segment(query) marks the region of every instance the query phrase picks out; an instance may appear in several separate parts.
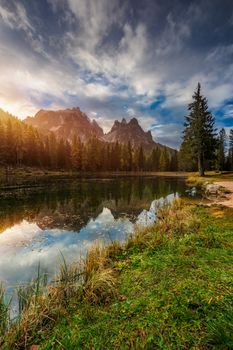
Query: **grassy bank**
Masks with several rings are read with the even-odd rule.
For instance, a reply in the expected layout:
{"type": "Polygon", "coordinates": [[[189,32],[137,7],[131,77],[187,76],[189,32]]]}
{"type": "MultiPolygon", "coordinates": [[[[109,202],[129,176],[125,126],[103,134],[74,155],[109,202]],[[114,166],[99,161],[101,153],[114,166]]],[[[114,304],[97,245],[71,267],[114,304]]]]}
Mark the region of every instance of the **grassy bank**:
{"type": "Polygon", "coordinates": [[[187,175],[186,178],[187,178],[186,182],[191,186],[201,187],[203,184],[203,183],[207,182],[212,183],[222,181],[233,181],[233,172],[225,172],[207,171],[204,177],[200,177],[198,173],[190,173],[185,175],[187,175]]]}
{"type": "MultiPolygon", "coordinates": [[[[232,252],[233,240],[232,210],[220,207],[205,208],[175,202],[173,206],[160,209],[158,222],[153,227],[139,231],[123,246],[115,243],[104,249],[94,246],[84,262],[68,267],[64,263],[60,274],[54,283],[45,289],[42,281],[33,284],[21,292],[24,302],[20,319],[6,335],[2,334],[1,349],[26,349],[33,345],[39,345],[39,349],[211,349],[233,349],[233,304],[232,300],[233,274],[232,270],[233,262],[232,252]]],[[[2,330],[6,330],[7,324],[4,314],[6,310],[2,304],[0,308],[2,318],[1,322],[2,330]]]]}

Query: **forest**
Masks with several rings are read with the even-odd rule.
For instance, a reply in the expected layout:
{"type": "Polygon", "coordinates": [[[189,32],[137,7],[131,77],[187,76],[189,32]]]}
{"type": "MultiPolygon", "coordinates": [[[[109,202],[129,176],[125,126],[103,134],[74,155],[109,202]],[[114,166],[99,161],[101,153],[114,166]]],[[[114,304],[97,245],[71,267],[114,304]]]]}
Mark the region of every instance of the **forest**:
{"type": "Polygon", "coordinates": [[[129,141],[128,144],[110,143],[104,142],[94,137],[89,139],[86,143],[82,143],[80,139],[75,136],[71,142],[56,138],[53,132],[46,136],[41,134],[34,128],[24,123],[15,117],[1,110],[0,113],[0,162],[2,166],[28,166],[52,169],[61,169],[77,171],[143,171],[176,171],[178,167],[177,151],[169,152],[166,147],[157,146],[151,150],[146,150],[142,147],[133,148],[129,141]]]}

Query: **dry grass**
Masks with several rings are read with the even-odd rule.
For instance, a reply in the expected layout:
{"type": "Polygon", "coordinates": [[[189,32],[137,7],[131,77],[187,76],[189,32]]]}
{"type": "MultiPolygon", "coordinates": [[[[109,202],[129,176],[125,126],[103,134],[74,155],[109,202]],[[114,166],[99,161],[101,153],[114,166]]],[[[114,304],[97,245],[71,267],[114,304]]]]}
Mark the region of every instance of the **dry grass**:
{"type": "Polygon", "coordinates": [[[124,248],[122,243],[121,243],[117,241],[113,241],[111,244],[105,247],[106,255],[110,260],[113,260],[117,258],[124,248]]]}
{"type": "Polygon", "coordinates": [[[172,237],[176,235],[182,236],[184,234],[195,232],[199,229],[200,225],[200,221],[198,220],[196,216],[193,212],[193,206],[185,206],[181,200],[175,200],[171,206],[166,206],[159,208],[158,213],[158,217],[157,228],[160,233],[165,235],[169,237],[172,237]]]}
{"type": "Polygon", "coordinates": [[[186,183],[191,186],[195,186],[198,188],[202,188],[203,184],[207,181],[211,183],[215,182],[224,181],[233,181],[233,172],[223,172],[211,171],[207,171],[204,177],[200,177],[198,173],[189,173],[186,180],[186,183]]]}
{"type": "MultiPolygon", "coordinates": [[[[96,304],[103,302],[107,302],[116,292],[116,281],[113,269],[109,265],[110,261],[109,257],[110,249],[108,250],[102,247],[97,243],[92,247],[88,253],[86,258],[83,264],[83,287],[84,297],[90,302],[96,304]]],[[[116,243],[112,245],[112,250],[116,247],[116,243]]]]}
{"type": "Polygon", "coordinates": [[[128,249],[132,247],[137,246],[138,248],[142,248],[145,247],[147,242],[151,240],[151,229],[153,228],[142,228],[144,229],[137,227],[133,235],[132,233],[125,244],[125,248],[128,249]]]}
{"type": "Polygon", "coordinates": [[[110,267],[105,269],[100,269],[89,275],[88,279],[87,279],[83,289],[85,298],[91,303],[95,304],[106,303],[115,295],[116,295],[116,279],[114,275],[113,271],[110,267]]]}
{"type": "Polygon", "coordinates": [[[193,175],[189,176],[186,180],[187,185],[189,186],[193,186],[199,189],[202,189],[203,185],[206,180],[206,178],[204,177],[199,177],[198,175],[194,176],[196,175],[193,175]]]}
{"type": "Polygon", "coordinates": [[[172,204],[168,204],[158,208],[157,215],[157,221],[155,225],[151,227],[143,228],[145,229],[138,228],[133,235],[131,235],[126,244],[126,249],[135,246],[142,248],[146,246],[151,247],[160,245],[164,239],[169,238],[176,236],[181,236],[185,234],[195,232],[199,229],[200,225],[200,221],[194,213],[193,210],[193,206],[185,204],[182,200],[178,199],[174,200],[172,204]]]}

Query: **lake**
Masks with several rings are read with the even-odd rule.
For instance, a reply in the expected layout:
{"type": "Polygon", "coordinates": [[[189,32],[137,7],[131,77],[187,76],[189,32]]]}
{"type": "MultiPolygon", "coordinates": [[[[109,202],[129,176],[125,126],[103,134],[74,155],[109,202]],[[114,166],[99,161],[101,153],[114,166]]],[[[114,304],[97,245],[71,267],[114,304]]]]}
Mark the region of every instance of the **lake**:
{"type": "Polygon", "coordinates": [[[54,184],[50,183],[32,191],[24,190],[14,198],[7,198],[0,200],[0,279],[8,290],[19,284],[24,284],[36,277],[39,263],[41,271],[47,273],[50,279],[60,267],[62,254],[69,263],[77,260],[86,253],[89,247],[97,240],[105,244],[114,240],[123,241],[135,230],[135,225],[144,226],[152,224],[156,220],[155,212],[156,206],[165,201],[172,201],[174,197],[185,196],[186,185],[184,179],[175,177],[124,177],[120,178],[64,180],[54,184]]]}

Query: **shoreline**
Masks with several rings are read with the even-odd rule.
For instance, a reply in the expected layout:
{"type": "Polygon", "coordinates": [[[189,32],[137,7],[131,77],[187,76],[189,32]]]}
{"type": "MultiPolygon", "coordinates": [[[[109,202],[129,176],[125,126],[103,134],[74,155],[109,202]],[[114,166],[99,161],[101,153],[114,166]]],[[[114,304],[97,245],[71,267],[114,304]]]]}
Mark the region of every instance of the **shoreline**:
{"type": "Polygon", "coordinates": [[[187,185],[201,189],[203,192],[212,203],[213,204],[222,205],[229,208],[233,208],[233,172],[224,172],[219,174],[214,172],[213,174],[208,174],[204,177],[197,176],[190,174],[189,175],[186,181],[187,185]]]}
{"type": "Polygon", "coordinates": [[[216,204],[225,206],[231,208],[233,208],[233,181],[219,181],[214,183],[215,185],[220,186],[224,189],[230,192],[225,194],[225,199],[220,201],[217,201],[216,204]]]}
{"type": "Polygon", "coordinates": [[[228,209],[205,208],[176,201],[172,206],[161,208],[155,225],[137,232],[124,245],[114,242],[103,249],[96,245],[91,249],[82,265],[83,269],[81,275],[79,265],[61,266],[61,273],[55,284],[49,287],[48,292],[44,294],[44,288],[39,279],[35,286],[35,293],[27,295],[27,302],[22,312],[20,320],[0,335],[0,348],[5,349],[18,349],[38,347],[42,350],[50,348],[79,349],[101,348],[116,349],[132,347],[137,348],[140,343],[146,348],[160,348],[162,338],[162,346],[174,349],[186,347],[191,348],[195,344],[199,350],[213,343],[225,347],[232,342],[232,327],[228,321],[233,303],[228,291],[231,274],[230,268],[232,259],[231,251],[232,235],[231,214],[228,209]],[[220,272],[224,270],[224,280],[220,272]]]}
{"type": "Polygon", "coordinates": [[[55,185],[61,183],[62,181],[66,182],[66,181],[99,180],[123,178],[150,177],[180,178],[184,179],[188,177],[188,173],[178,172],[73,172],[51,171],[46,171],[35,169],[28,170],[18,169],[14,173],[6,177],[0,172],[0,198],[3,193],[6,195],[8,191],[27,190],[34,189],[45,186],[49,184],[55,185]]]}

